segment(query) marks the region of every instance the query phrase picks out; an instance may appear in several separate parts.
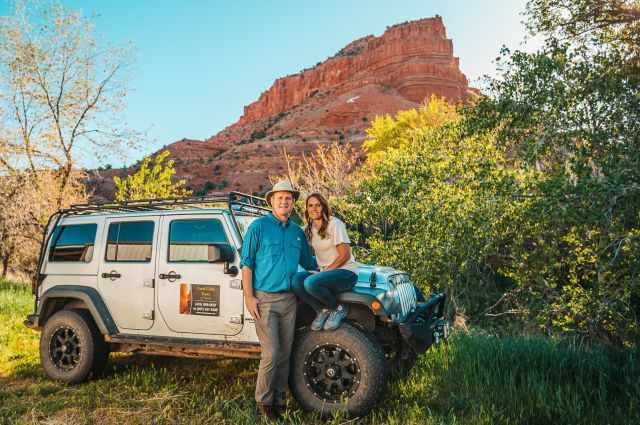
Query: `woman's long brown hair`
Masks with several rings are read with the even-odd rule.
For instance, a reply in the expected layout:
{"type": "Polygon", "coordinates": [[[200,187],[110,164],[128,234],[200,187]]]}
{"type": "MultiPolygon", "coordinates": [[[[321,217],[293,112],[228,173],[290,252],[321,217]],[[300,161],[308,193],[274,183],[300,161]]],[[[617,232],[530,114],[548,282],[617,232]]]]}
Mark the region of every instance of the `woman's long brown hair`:
{"type": "Polygon", "coordinates": [[[327,229],[331,215],[331,210],[328,201],[319,193],[312,193],[306,197],[305,203],[304,220],[305,218],[306,225],[304,230],[306,238],[310,241],[312,236],[312,221],[309,216],[308,211],[308,203],[311,198],[316,198],[321,205],[322,209],[322,224],[318,232],[322,240],[327,237],[327,229]]]}

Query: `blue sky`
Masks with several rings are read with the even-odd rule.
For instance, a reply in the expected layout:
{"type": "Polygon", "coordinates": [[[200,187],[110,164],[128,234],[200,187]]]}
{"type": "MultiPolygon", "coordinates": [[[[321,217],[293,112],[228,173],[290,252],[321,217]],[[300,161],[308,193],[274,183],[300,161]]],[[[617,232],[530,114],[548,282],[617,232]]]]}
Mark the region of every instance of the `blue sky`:
{"type": "MultiPolygon", "coordinates": [[[[146,132],[147,138],[142,151],[128,153],[128,157],[107,159],[115,166],[129,164],[164,145],[183,138],[206,139],[240,118],[244,106],[255,100],[276,78],[297,72],[329,57],[351,41],[369,34],[380,36],[388,25],[441,14],[454,47],[454,54],[460,58],[461,68],[473,85],[479,86],[477,79],[484,74],[495,74],[494,60],[502,44],[517,48],[526,34],[521,23],[525,0],[384,0],[327,0],[311,2],[299,1],[247,1],[85,0],[62,0],[62,4],[87,14],[96,14],[94,21],[99,38],[115,44],[134,43],[135,60],[128,74],[129,93],[126,120],[132,128],[146,132]]],[[[8,0],[0,0],[0,15],[8,14],[8,0]]],[[[87,167],[101,164],[86,163],[87,167]]]]}

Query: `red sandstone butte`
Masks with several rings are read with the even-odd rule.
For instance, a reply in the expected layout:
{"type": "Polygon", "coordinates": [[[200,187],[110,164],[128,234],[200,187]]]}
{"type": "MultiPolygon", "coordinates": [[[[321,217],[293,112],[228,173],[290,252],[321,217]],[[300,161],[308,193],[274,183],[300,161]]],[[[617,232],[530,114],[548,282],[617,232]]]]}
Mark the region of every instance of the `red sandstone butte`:
{"type": "Polygon", "coordinates": [[[381,37],[367,36],[350,43],[331,58],[309,70],[279,79],[253,103],[244,108],[244,114],[235,125],[242,126],[296,107],[320,92],[332,91],[335,97],[368,86],[377,86],[381,89],[396,91],[399,96],[413,103],[420,103],[432,93],[454,101],[460,100],[466,96],[468,81],[459,69],[459,59],[453,56],[453,43],[447,36],[441,17],[435,17],[389,27],[381,37]]]}
{"type": "Polygon", "coordinates": [[[459,68],[459,59],[453,55],[453,42],[447,38],[445,27],[440,16],[392,25],[379,37],[370,35],[351,42],[335,55],[311,68],[279,79],[254,102],[246,106],[239,120],[205,141],[182,140],[167,146],[176,162],[177,176],[185,178],[190,186],[197,190],[206,185],[221,190],[239,190],[251,192],[263,192],[268,188],[268,176],[285,173],[281,150],[294,155],[312,152],[318,144],[339,141],[351,142],[358,148],[365,137],[365,130],[377,115],[394,114],[400,110],[417,107],[432,95],[442,96],[452,102],[462,101],[472,94],[467,79],[459,68]]]}

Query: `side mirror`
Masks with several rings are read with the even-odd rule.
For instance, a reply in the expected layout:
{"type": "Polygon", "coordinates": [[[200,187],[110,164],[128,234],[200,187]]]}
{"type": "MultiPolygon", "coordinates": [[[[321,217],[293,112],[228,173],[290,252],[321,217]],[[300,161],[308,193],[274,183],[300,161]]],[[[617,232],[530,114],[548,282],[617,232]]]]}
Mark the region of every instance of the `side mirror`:
{"type": "Polygon", "coordinates": [[[208,262],[212,263],[226,262],[225,263],[233,262],[235,258],[235,250],[230,244],[215,244],[209,245],[208,254],[208,262]]]}

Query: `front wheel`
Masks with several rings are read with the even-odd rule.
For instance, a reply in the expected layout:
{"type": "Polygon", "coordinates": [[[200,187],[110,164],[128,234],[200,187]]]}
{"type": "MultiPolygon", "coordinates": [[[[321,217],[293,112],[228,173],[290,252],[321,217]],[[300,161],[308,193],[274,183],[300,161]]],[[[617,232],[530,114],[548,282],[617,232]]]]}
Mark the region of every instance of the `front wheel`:
{"type": "Polygon", "coordinates": [[[338,412],[344,413],[347,417],[365,416],[381,398],[386,387],[387,375],[385,365],[385,356],[380,346],[369,338],[364,333],[350,325],[345,323],[335,331],[305,331],[297,336],[293,349],[290,378],[290,387],[294,396],[305,410],[318,412],[322,415],[328,415],[338,412]]]}

